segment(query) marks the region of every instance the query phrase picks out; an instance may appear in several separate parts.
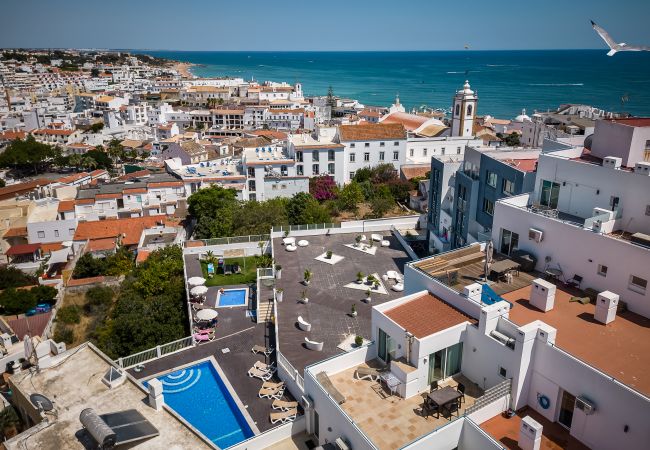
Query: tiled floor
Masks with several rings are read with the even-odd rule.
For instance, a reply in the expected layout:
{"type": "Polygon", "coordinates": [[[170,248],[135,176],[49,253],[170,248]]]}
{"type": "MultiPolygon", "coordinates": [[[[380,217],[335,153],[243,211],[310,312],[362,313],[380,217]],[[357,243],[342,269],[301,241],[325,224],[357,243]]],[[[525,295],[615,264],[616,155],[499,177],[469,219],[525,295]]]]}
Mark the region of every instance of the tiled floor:
{"type": "MultiPolygon", "coordinates": [[[[330,376],[333,385],[347,398],[341,406],[353,420],[380,450],[390,450],[399,448],[419,437],[426,434],[443,425],[447,424],[450,420],[442,416],[438,419],[433,416],[426,418],[422,416],[421,410],[423,399],[421,395],[416,395],[408,399],[392,396],[376,382],[365,380],[358,380],[354,378],[355,367],[330,376]]],[[[456,386],[460,379],[467,387],[465,400],[458,415],[462,416],[464,410],[473,404],[476,398],[483,393],[462,375],[461,375],[454,380],[449,380],[449,385],[456,386]]]]}
{"type": "Polygon", "coordinates": [[[309,448],[306,444],[307,441],[312,440],[313,444],[317,442],[315,437],[310,437],[307,433],[303,432],[303,433],[298,434],[277,443],[267,448],[267,450],[309,450],[309,448]]]}
{"type": "Polygon", "coordinates": [[[522,417],[529,416],[544,426],[540,450],[586,450],[588,448],[570,435],[568,431],[556,423],[552,423],[530,408],[526,408],[511,418],[507,419],[499,415],[481,424],[481,428],[507,448],[513,450],[520,450],[518,443],[519,431],[522,417]]]}

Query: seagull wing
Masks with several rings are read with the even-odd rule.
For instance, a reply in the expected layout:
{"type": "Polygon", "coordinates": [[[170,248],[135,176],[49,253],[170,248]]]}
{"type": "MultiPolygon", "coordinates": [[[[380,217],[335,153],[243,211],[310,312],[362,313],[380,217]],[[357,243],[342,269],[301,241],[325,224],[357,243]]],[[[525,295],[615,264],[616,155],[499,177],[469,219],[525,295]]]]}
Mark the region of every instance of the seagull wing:
{"type": "Polygon", "coordinates": [[[607,44],[611,49],[614,49],[618,47],[618,43],[615,42],[606,30],[596,24],[595,22],[591,21],[592,27],[607,44]]]}
{"type": "Polygon", "coordinates": [[[622,50],[627,51],[650,51],[650,46],[631,46],[625,45],[622,50]]]}

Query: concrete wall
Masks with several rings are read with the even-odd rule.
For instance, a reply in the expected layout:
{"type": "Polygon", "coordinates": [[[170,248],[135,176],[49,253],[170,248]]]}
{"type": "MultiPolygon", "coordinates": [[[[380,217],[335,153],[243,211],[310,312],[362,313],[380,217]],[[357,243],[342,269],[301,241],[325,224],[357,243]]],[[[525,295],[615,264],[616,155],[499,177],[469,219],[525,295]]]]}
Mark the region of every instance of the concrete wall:
{"type": "Polygon", "coordinates": [[[593,155],[603,158],[610,156],[620,157],[624,166],[633,167],[636,162],[643,161],[643,154],[645,147],[645,141],[650,139],[650,127],[635,127],[613,121],[604,120],[600,120],[596,122],[591,152],[593,155]]]}
{"type": "Polygon", "coordinates": [[[355,172],[360,169],[366,167],[374,167],[380,164],[392,164],[398,172],[401,165],[405,163],[406,143],[404,138],[399,140],[371,141],[342,142],[345,146],[344,175],[345,182],[350,182],[350,172],[355,172]],[[350,162],[350,154],[355,153],[354,162],[350,162]],[[364,160],[364,153],[369,153],[369,161],[364,160]],[[398,152],[397,159],[394,158],[394,151],[398,152]],[[382,151],[384,158],[381,158],[382,151]],[[364,146],[368,143],[368,147],[364,146]]]}
{"type": "Polygon", "coordinates": [[[301,433],[305,430],[306,424],[306,420],[305,416],[298,416],[294,422],[279,426],[257,435],[229,448],[229,450],[260,450],[265,449],[277,443],[290,438],[294,435],[301,433]]]}
{"type": "MultiPolygon", "coordinates": [[[[294,237],[315,235],[334,234],[357,233],[366,233],[374,231],[389,231],[394,227],[399,230],[416,229],[418,225],[426,220],[424,215],[413,215],[411,216],[402,216],[383,219],[350,221],[340,223],[335,227],[329,228],[322,224],[291,226],[290,236],[294,237]]],[[[287,226],[274,227],[274,231],[270,234],[273,238],[284,237],[284,230],[290,228],[287,226]]]]}
{"type": "MultiPolygon", "coordinates": [[[[561,221],[536,214],[504,202],[498,202],[496,206],[494,226],[492,232],[492,238],[498,250],[502,228],[519,234],[519,248],[536,256],[537,260],[536,270],[544,270],[546,265],[545,258],[551,257],[550,266],[556,267],[560,265],[567,280],[577,274],[583,276],[582,289],[590,287],[600,291],[610,290],[620,295],[621,299],[627,303],[630,310],[646,317],[650,317],[650,288],[643,294],[629,289],[630,276],[635,275],[650,281],[650,273],[647,269],[650,265],[650,250],[626,241],[605,236],[561,221]],[[528,231],[531,227],[540,230],[544,233],[542,241],[538,243],[528,239],[528,231]],[[608,267],[606,276],[598,275],[599,264],[608,267]]],[[[523,198],[518,196],[515,201],[523,198]]]]}
{"type": "Polygon", "coordinates": [[[465,419],[463,425],[458,445],[458,450],[465,450],[480,449],[484,450],[495,449],[503,449],[503,447],[484,431],[471,419],[465,419]]]}
{"type": "Polygon", "coordinates": [[[650,438],[650,429],[647,425],[650,414],[650,399],[613,380],[609,377],[551,345],[541,344],[536,346],[534,362],[531,367],[531,381],[528,396],[528,404],[549,420],[556,421],[559,413],[558,407],[562,389],[576,396],[586,396],[597,406],[593,415],[586,415],[581,411],[575,409],[570,433],[590,447],[596,449],[631,448],[646,448],[650,438]],[[538,401],[538,394],[547,396],[550,400],[550,406],[546,411],[540,407],[538,401]],[[624,432],[625,425],[629,427],[628,431],[624,432]]]}
{"type": "Polygon", "coordinates": [[[486,389],[495,386],[506,379],[499,374],[500,367],[506,368],[506,376],[509,377],[516,371],[518,361],[515,352],[498,341],[484,334],[475,326],[467,326],[466,329],[463,347],[462,372],[470,379],[477,383],[481,388],[486,389]]]}
{"type": "Polygon", "coordinates": [[[68,220],[57,220],[27,223],[28,239],[29,243],[46,243],[68,241],[72,241],[77,225],[77,219],[72,219],[68,220]],[[38,236],[40,231],[43,237],[38,236]]]}
{"type": "MultiPolygon", "coordinates": [[[[462,417],[436,429],[432,432],[402,447],[403,450],[423,450],[427,449],[446,450],[453,450],[459,448],[459,444],[464,427],[464,423],[466,419],[462,417]]],[[[473,447],[476,448],[485,448],[483,447],[473,447]]]]}

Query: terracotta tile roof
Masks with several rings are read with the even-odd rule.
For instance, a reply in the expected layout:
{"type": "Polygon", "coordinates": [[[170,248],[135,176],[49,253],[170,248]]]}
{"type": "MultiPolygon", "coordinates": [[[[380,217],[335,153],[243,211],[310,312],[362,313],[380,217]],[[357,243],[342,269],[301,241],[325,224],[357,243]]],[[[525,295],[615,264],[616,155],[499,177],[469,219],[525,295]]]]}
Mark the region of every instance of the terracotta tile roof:
{"type": "Polygon", "coordinates": [[[45,179],[38,179],[30,181],[11,185],[0,188],[0,199],[5,199],[13,197],[33,190],[38,186],[45,186],[49,185],[52,181],[45,179]]]}
{"type": "Polygon", "coordinates": [[[626,118],[622,119],[610,119],[611,122],[621,123],[629,126],[638,127],[650,127],[650,118],[626,118]]]}
{"type": "Polygon", "coordinates": [[[57,211],[60,212],[65,212],[74,211],[75,209],[75,200],[63,200],[59,202],[57,211]]]}
{"type": "Polygon", "coordinates": [[[147,193],[147,189],[145,188],[126,188],[128,189],[124,189],[123,194],[140,194],[147,193]]]}
{"type": "Polygon", "coordinates": [[[394,321],[399,325],[420,339],[454,326],[461,324],[465,322],[476,323],[477,321],[443,301],[429,294],[427,294],[409,301],[385,312],[385,315],[394,321]]]}
{"type": "Polygon", "coordinates": [[[185,244],[186,247],[203,247],[204,245],[203,241],[186,241],[185,244]]]}
{"type": "Polygon", "coordinates": [[[147,187],[156,188],[175,187],[179,187],[184,185],[182,181],[170,181],[168,182],[156,182],[148,183],[147,187]]]}
{"type": "Polygon", "coordinates": [[[74,174],[64,177],[61,178],[57,180],[60,183],[65,184],[74,183],[74,182],[79,180],[90,176],[90,174],[86,172],[79,172],[81,173],[74,174]]]}
{"type": "Polygon", "coordinates": [[[31,334],[33,336],[42,336],[52,315],[51,311],[46,313],[38,314],[31,316],[26,316],[19,318],[12,319],[6,318],[7,324],[8,324],[14,332],[17,337],[22,341],[25,336],[31,334]]]}
{"type": "Polygon", "coordinates": [[[138,243],[143,230],[154,227],[161,221],[168,225],[175,225],[176,223],[164,215],[133,218],[115,219],[110,219],[97,221],[81,222],[78,226],[74,236],[74,241],[85,240],[94,240],[106,238],[116,238],[122,234],[121,243],[125,245],[134,245],[138,243]]]}
{"type": "Polygon", "coordinates": [[[33,244],[18,244],[11,247],[4,253],[8,256],[17,255],[31,254],[35,252],[40,249],[41,245],[42,244],[38,243],[33,244]]]}
{"type": "Polygon", "coordinates": [[[36,129],[38,130],[34,130],[30,133],[34,134],[43,135],[55,135],[68,136],[73,134],[74,130],[51,129],[50,129],[36,129]]]}
{"type": "Polygon", "coordinates": [[[116,238],[110,237],[111,238],[106,238],[90,240],[86,247],[86,251],[89,252],[97,251],[114,250],[116,247],[116,238]]]}
{"type": "Polygon", "coordinates": [[[507,160],[503,160],[503,162],[512,166],[523,172],[533,172],[537,169],[537,165],[538,159],[509,159],[507,160]]]}
{"type": "Polygon", "coordinates": [[[0,133],[0,140],[7,141],[19,139],[24,139],[26,135],[27,134],[23,131],[7,131],[0,133]]]}
{"type": "Polygon", "coordinates": [[[401,139],[406,139],[406,131],[402,124],[366,124],[362,125],[343,125],[339,127],[340,137],[342,141],[382,140],[401,139]]]}
{"type": "Polygon", "coordinates": [[[96,200],[100,199],[114,199],[121,198],[122,196],[122,194],[118,193],[106,193],[102,194],[96,194],[95,198],[96,200]]]}
{"type": "Polygon", "coordinates": [[[134,178],[144,177],[147,176],[152,175],[150,171],[146,169],[142,170],[123,175],[117,178],[117,180],[122,181],[130,180],[134,178]]]}
{"type": "Polygon", "coordinates": [[[418,128],[430,119],[428,117],[420,116],[413,114],[402,112],[395,112],[387,115],[381,122],[383,124],[402,124],[407,130],[412,131],[418,128]]]}
{"type": "Polygon", "coordinates": [[[91,177],[96,177],[107,174],[109,173],[106,170],[102,169],[98,169],[90,172],[91,177]]]}
{"type": "Polygon", "coordinates": [[[430,165],[419,165],[417,166],[401,166],[401,172],[407,180],[413,179],[412,178],[425,176],[425,174],[431,170],[430,165]]]}
{"type": "Polygon", "coordinates": [[[361,117],[370,117],[377,118],[381,117],[381,114],[378,112],[373,110],[365,109],[359,113],[360,118],[361,117]]]}
{"type": "Polygon", "coordinates": [[[136,259],[136,263],[141,263],[145,261],[149,256],[151,252],[150,250],[144,249],[139,249],[137,253],[136,259]]]}
{"type": "Polygon", "coordinates": [[[287,139],[288,135],[286,133],[278,131],[272,130],[255,130],[250,133],[261,137],[269,137],[267,138],[282,140],[287,139]]]}
{"type": "Polygon", "coordinates": [[[41,244],[41,251],[44,253],[49,253],[53,251],[61,250],[63,247],[62,242],[56,242],[52,243],[45,243],[41,244]]]}
{"type": "Polygon", "coordinates": [[[3,238],[16,237],[23,237],[28,235],[27,228],[25,227],[18,227],[14,228],[10,228],[7,230],[3,236],[3,238]]]}
{"type": "Polygon", "coordinates": [[[79,199],[75,200],[75,204],[78,205],[87,205],[96,203],[94,198],[87,198],[85,199],[79,199]]]}

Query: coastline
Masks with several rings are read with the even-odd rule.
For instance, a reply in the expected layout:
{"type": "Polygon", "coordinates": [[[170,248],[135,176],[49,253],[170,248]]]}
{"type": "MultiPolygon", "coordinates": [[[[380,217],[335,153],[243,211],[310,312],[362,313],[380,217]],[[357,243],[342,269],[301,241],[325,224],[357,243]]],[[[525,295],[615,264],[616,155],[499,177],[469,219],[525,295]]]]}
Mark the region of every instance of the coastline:
{"type": "Polygon", "coordinates": [[[180,62],[176,62],[173,66],[174,69],[180,74],[182,78],[195,78],[195,76],[190,72],[190,68],[194,66],[196,64],[180,62]]]}

